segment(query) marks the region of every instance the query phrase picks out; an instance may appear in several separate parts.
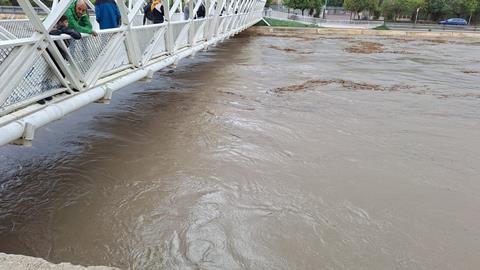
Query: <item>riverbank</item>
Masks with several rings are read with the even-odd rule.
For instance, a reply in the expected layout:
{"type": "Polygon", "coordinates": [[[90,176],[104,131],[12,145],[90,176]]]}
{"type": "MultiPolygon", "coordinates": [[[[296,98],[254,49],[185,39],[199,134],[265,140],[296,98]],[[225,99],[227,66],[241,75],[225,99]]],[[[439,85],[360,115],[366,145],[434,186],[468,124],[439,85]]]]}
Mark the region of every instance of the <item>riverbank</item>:
{"type": "Polygon", "coordinates": [[[364,36],[409,37],[432,38],[480,38],[480,33],[464,32],[422,32],[399,30],[390,30],[358,29],[332,28],[317,28],[295,27],[279,27],[259,26],[255,26],[246,30],[247,33],[254,34],[264,34],[287,33],[317,34],[329,35],[330,34],[345,35],[364,36]]]}
{"type": "Polygon", "coordinates": [[[19,255],[15,255],[0,253],[0,270],[117,270],[118,268],[102,266],[92,266],[86,267],[77,265],[73,265],[69,263],[65,263],[55,264],[49,262],[43,259],[27,256],[19,255]]]}

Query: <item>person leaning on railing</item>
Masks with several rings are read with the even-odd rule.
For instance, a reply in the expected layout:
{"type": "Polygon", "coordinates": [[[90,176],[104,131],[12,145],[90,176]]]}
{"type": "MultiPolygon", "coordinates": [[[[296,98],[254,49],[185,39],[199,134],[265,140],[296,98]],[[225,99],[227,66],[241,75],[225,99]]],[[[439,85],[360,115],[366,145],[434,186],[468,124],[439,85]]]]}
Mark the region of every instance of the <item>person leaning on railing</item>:
{"type": "MultiPolygon", "coordinates": [[[[48,33],[51,35],[58,35],[65,34],[69,35],[74,39],[81,39],[81,34],[77,31],[69,27],[67,16],[63,15],[59,20],[52,30],[48,33]]],[[[56,43],[59,50],[64,59],[67,59],[66,54],[66,52],[56,43]]],[[[69,41],[68,41],[69,40],[65,41],[67,48],[70,43],[69,41]]]]}
{"type": "MultiPolygon", "coordinates": [[[[69,35],[74,39],[78,40],[82,37],[80,33],[75,30],[70,28],[69,25],[68,20],[66,15],[62,15],[59,20],[53,28],[49,33],[51,35],[60,35],[64,34],[69,35]]],[[[65,77],[65,75],[57,61],[54,57],[52,53],[49,48],[46,48],[46,51],[50,58],[53,63],[62,76],[65,77]]],[[[51,88],[51,79],[47,72],[45,72],[41,84],[42,84],[42,88],[47,89],[51,88]]],[[[67,54],[63,48],[59,44],[62,40],[56,40],[55,44],[58,50],[64,59],[68,61],[67,54]]],[[[44,105],[47,101],[51,101],[54,97],[50,96],[37,101],[38,104],[44,105]]],[[[70,40],[65,40],[65,45],[68,47],[70,43],[70,40]]],[[[67,90],[65,93],[70,94],[67,90]]]]}
{"type": "Polygon", "coordinates": [[[67,10],[65,14],[68,20],[69,27],[81,33],[91,34],[95,36],[98,34],[93,30],[92,24],[90,22],[89,17],[86,11],[87,7],[86,3],[82,0],[75,0],[67,10]]]}
{"type": "Polygon", "coordinates": [[[59,20],[49,33],[51,35],[58,35],[65,34],[69,35],[74,39],[79,39],[81,38],[81,34],[77,31],[69,27],[68,18],[64,15],[62,15],[59,20]]]}

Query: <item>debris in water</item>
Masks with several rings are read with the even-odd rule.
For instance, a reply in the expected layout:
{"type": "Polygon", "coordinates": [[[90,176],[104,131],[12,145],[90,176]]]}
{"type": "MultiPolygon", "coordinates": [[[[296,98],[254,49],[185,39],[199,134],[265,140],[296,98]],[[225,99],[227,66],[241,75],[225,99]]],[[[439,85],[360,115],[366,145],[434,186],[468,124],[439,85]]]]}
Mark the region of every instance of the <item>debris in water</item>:
{"type": "Polygon", "coordinates": [[[269,48],[270,48],[281,51],[288,52],[295,52],[299,54],[311,54],[314,52],[299,52],[298,50],[291,48],[282,48],[278,46],[272,45],[270,45],[269,48]]]}
{"type": "MultiPolygon", "coordinates": [[[[376,84],[372,84],[363,82],[356,82],[347,80],[339,79],[334,79],[332,80],[310,80],[300,84],[291,85],[283,87],[276,88],[269,91],[276,93],[295,92],[304,91],[315,87],[328,85],[335,84],[339,85],[346,89],[351,90],[376,91],[379,92],[395,92],[403,90],[412,89],[416,87],[410,85],[400,84],[396,84],[389,86],[384,86],[376,84]]],[[[408,92],[412,94],[423,95],[431,95],[436,97],[440,99],[455,98],[473,98],[480,99],[480,94],[475,93],[455,94],[438,94],[429,92],[428,89],[420,89],[408,92]]]]}
{"type": "Polygon", "coordinates": [[[278,46],[272,45],[270,45],[269,48],[270,48],[282,51],[289,52],[295,52],[298,50],[291,48],[282,48],[278,46]]]}
{"type": "Polygon", "coordinates": [[[415,53],[404,50],[396,50],[392,51],[386,51],[386,53],[399,54],[413,54],[415,53]]]}
{"type": "Polygon", "coordinates": [[[303,91],[316,86],[323,86],[333,84],[338,84],[347,89],[354,90],[359,90],[382,91],[398,91],[402,89],[408,89],[413,88],[413,86],[403,85],[398,84],[391,86],[383,86],[376,84],[372,84],[361,82],[356,82],[340,79],[335,79],[333,80],[310,80],[305,82],[301,84],[297,84],[284,87],[274,88],[276,89],[271,90],[276,93],[287,92],[292,92],[303,91]]]}
{"type": "Polygon", "coordinates": [[[375,42],[361,41],[359,43],[355,42],[355,45],[347,48],[346,47],[345,51],[350,53],[365,54],[381,53],[384,51],[383,46],[383,44],[375,42]]]}
{"type": "Polygon", "coordinates": [[[237,96],[243,99],[246,99],[247,97],[241,94],[235,93],[230,91],[226,91],[218,90],[219,93],[227,94],[228,95],[237,96]]]}
{"type": "Polygon", "coordinates": [[[285,33],[281,34],[271,33],[252,33],[252,35],[264,36],[268,37],[283,38],[293,38],[300,39],[304,41],[312,41],[318,38],[316,37],[309,37],[304,35],[306,34],[302,33],[285,33]]]}
{"type": "Polygon", "coordinates": [[[427,39],[424,41],[429,42],[435,44],[444,44],[449,42],[448,40],[440,39],[427,39]]]}
{"type": "Polygon", "coordinates": [[[466,74],[480,74],[480,71],[468,70],[463,70],[462,72],[466,74]]]}

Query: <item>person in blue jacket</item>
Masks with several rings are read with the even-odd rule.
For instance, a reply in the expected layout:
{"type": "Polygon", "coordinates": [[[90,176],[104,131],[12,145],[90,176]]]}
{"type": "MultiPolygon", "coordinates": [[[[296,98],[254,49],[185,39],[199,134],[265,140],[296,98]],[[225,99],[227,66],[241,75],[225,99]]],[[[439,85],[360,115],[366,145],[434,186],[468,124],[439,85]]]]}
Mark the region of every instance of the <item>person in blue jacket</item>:
{"type": "Polygon", "coordinates": [[[97,0],[95,3],[95,13],[97,22],[99,23],[100,29],[104,29],[115,28],[120,26],[121,16],[117,5],[114,0],[97,0]]]}

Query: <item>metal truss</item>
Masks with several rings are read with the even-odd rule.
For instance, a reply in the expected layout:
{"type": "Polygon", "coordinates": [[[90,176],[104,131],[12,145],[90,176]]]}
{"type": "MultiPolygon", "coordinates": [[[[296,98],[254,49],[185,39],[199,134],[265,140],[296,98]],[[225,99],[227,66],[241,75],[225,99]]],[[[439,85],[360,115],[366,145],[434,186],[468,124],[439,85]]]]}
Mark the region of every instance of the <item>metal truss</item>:
{"type": "MultiPolygon", "coordinates": [[[[121,15],[121,26],[117,28],[97,31],[97,36],[85,35],[79,40],[70,40],[70,36],[52,36],[48,33],[74,0],[54,0],[52,6],[47,6],[39,0],[32,1],[47,15],[43,18],[39,16],[29,0],[17,0],[28,19],[22,20],[0,20],[0,145],[15,142],[27,145],[33,138],[35,129],[58,119],[69,113],[93,102],[100,101],[107,103],[114,91],[128,84],[146,77],[151,77],[154,72],[166,66],[178,63],[180,59],[205,49],[251,26],[261,19],[265,0],[190,0],[188,19],[184,19],[182,11],[182,0],[164,0],[165,22],[161,24],[142,25],[142,9],[145,0],[117,1],[121,15]],[[203,4],[206,11],[205,18],[196,18],[195,14],[203,4]],[[53,100],[46,105],[36,104],[39,100],[54,96],[53,100]],[[59,48],[66,52],[66,60],[62,55],[59,48]]],[[[93,10],[94,6],[87,0],[87,5],[93,10]]]]}

